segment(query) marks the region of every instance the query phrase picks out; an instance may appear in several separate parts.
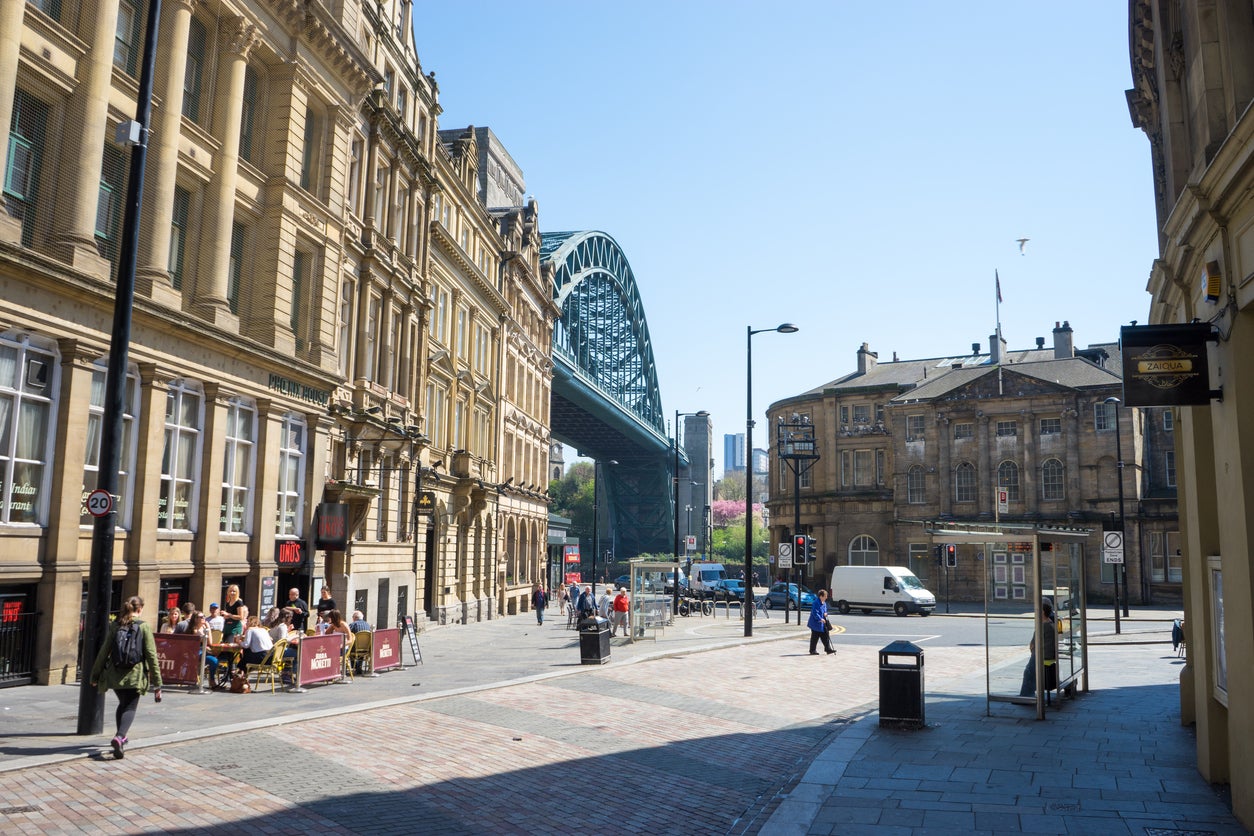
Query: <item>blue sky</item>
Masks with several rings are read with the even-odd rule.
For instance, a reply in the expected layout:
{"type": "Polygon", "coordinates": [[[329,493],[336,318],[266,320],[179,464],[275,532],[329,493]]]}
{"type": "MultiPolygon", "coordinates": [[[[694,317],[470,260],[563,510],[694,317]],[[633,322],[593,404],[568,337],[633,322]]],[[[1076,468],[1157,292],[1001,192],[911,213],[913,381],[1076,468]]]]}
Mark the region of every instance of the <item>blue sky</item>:
{"type": "Polygon", "coordinates": [[[721,475],[722,434],[745,430],[745,331],[793,321],[800,332],[754,336],[755,446],[764,447],[766,406],[854,370],[857,347],[866,341],[882,360],[963,355],[995,331],[994,271],[1001,273],[1001,325],[1011,349],[1029,348],[1060,320],[1070,320],[1077,345],[1117,340],[1119,325],[1147,319],[1146,281],[1157,249],[1148,140],[1130,122],[1124,91],[1131,86],[1126,2],[814,2],[779,4],[703,0],[511,3],[487,0],[476,4],[418,3],[415,12],[416,42],[424,71],[436,73],[443,109],[441,128],[489,125],[522,168],[545,230],[598,229],[615,237],[633,266],[647,314],[665,413],[711,411],[721,475]],[[1020,256],[1017,238],[1031,238],[1020,256]]]}

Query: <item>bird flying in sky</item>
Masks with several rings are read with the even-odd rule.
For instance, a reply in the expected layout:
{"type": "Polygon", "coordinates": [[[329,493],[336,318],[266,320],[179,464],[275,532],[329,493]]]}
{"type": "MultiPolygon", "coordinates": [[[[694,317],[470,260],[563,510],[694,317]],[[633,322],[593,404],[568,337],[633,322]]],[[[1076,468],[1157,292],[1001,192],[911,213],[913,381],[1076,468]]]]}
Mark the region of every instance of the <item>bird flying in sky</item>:
{"type": "Polygon", "coordinates": [[[1020,254],[1023,255],[1025,254],[1024,249],[1026,244],[1030,239],[1025,237],[1017,239],[1017,243],[1019,244],[1020,254]]]}

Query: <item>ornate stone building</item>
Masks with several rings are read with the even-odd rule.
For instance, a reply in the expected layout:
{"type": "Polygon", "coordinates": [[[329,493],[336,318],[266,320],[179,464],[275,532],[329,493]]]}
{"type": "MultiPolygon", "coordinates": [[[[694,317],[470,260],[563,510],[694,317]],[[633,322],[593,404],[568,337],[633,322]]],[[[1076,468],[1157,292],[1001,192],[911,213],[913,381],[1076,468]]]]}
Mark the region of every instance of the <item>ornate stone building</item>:
{"type": "Polygon", "coordinates": [[[1127,93],[1132,122],[1148,136],[1161,253],[1151,266],[1149,322],[1156,324],[1200,322],[1212,323],[1215,340],[1209,346],[1212,388],[1222,387],[1222,398],[1203,405],[1176,408],[1176,446],[1181,494],[1181,532],[1188,661],[1180,676],[1182,720],[1196,725],[1198,768],[1207,781],[1230,783],[1234,812],[1247,828],[1254,828],[1254,775],[1244,758],[1254,747],[1254,578],[1254,520],[1250,499],[1254,486],[1254,280],[1254,198],[1250,191],[1254,145],[1254,77],[1249,73],[1254,46],[1254,23],[1247,3],[1135,1],[1130,4],[1130,56],[1134,88],[1127,93]]]}
{"type": "MultiPolygon", "coordinates": [[[[1007,489],[1009,507],[1000,520],[1086,527],[1094,531],[1085,544],[1089,600],[1113,599],[1113,568],[1099,560],[1101,528],[1118,519],[1117,432],[1124,457],[1127,577],[1133,603],[1181,600],[1169,411],[1117,409],[1105,399],[1121,395],[1118,347],[1109,343],[1075,351],[1069,324],[1055,326],[1053,346],[1010,352],[1004,342],[991,337],[987,354],[977,342],[966,356],[880,362],[865,344],[857,351],[857,370],[808,392],[772,404],[768,413],[772,430],[797,415],[814,424],[820,459],[800,477],[801,528],[817,539],[818,566],[807,569],[814,585],[827,586],[835,565],[906,565],[936,591],[937,569],[932,542],[920,521],[991,522],[995,517],[995,488],[1007,489]]],[[[786,542],[795,516],[796,480],[787,463],[780,460],[772,437],[772,478],[769,503],[772,542],[786,542]]],[[[977,548],[958,546],[958,566],[949,578],[955,598],[981,599],[984,579],[977,548]]],[[[1006,589],[1007,598],[1028,600],[1028,590],[1021,584],[1006,589]]]]}

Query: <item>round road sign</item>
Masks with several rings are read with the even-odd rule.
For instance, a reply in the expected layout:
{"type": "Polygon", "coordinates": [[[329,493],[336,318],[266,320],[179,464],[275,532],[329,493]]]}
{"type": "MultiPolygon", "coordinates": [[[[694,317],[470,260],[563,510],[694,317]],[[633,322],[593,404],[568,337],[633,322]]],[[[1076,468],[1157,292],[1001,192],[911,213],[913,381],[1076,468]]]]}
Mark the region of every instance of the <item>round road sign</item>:
{"type": "Polygon", "coordinates": [[[113,509],[113,499],[110,493],[103,489],[96,489],[89,494],[86,501],[86,507],[88,512],[94,517],[103,517],[109,514],[113,509]]]}

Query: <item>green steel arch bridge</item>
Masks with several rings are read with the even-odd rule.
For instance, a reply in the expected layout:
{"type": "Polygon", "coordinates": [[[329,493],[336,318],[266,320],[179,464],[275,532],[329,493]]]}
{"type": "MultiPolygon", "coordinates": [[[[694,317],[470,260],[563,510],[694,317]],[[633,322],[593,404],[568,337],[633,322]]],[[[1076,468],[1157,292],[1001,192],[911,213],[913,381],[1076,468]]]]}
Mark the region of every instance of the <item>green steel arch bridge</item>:
{"type": "MultiPolygon", "coordinates": [[[[601,516],[600,539],[602,552],[612,549],[617,560],[643,553],[672,553],[675,513],[672,501],[675,451],[666,431],[649,331],[634,275],[623,251],[610,235],[597,231],[543,233],[540,259],[552,267],[554,299],[563,312],[553,334],[554,376],[551,399],[551,431],[554,438],[577,449],[581,455],[600,461],[601,516]]],[[[681,449],[680,467],[688,465],[681,449]]]]}

